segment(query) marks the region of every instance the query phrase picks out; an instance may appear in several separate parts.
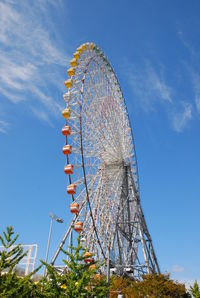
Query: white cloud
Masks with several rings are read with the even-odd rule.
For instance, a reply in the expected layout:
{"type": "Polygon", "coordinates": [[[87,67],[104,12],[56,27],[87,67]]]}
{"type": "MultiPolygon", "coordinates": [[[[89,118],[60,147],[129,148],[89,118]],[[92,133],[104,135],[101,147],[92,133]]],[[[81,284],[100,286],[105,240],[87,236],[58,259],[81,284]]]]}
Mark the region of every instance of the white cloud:
{"type": "Polygon", "coordinates": [[[14,61],[12,61],[10,57],[4,53],[1,53],[0,60],[0,66],[1,64],[0,73],[0,85],[1,89],[2,89],[10,91],[12,90],[14,95],[14,92],[21,91],[28,88],[28,83],[31,84],[31,79],[35,76],[37,69],[32,63],[28,62],[25,64],[20,64],[14,61]]]}
{"type": "Polygon", "coordinates": [[[195,98],[197,99],[195,100],[196,102],[197,109],[200,114],[200,96],[199,96],[195,98]]]}
{"type": "Polygon", "coordinates": [[[175,273],[179,273],[184,272],[184,268],[181,266],[177,265],[173,265],[172,268],[172,272],[175,273]]]}
{"type": "MultiPolygon", "coordinates": [[[[53,40],[48,26],[53,26],[49,16],[49,9],[56,9],[54,0],[50,0],[46,2],[38,0],[29,2],[24,1],[17,4],[13,1],[1,1],[0,6],[0,94],[11,102],[16,104],[23,101],[32,106],[35,101],[39,102],[48,113],[55,117],[59,114],[61,107],[59,101],[52,97],[52,89],[60,94],[60,90],[64,81],[60,74],[61,67],[64,67],[66,58],[61,50],[59,50],[59,38],[57,34],[53,40]]],[[[57,5],[61,5],[62,1],[58,1],[57,5]]],[[[39,118],[46,120],[44,115],[39,118]]]]}
{"type": "Polygon", "coordinates": [[[8,122],[1,120],[0,121],[0,133],[7,133],[7,129],[9,125],[8,122]]]}
{"type": "Polygon", "coordinates": [[[12,28],[14,30],[16,25],[18,24],[20,16],[18,12],[13,9],[10,5],[5,2],[0,2],[0,40],[2,43],[7,45],[9,43],[9,39],[11,31],[12,28]]]}
{"type": "Polygon", "coordinates": [[[179,31],[178,34],[181,41],[185,47],[188,51],[190,57],[190,61],[192,62],[189,63],[185,61],[183,63],[186,68],[188,74],[191,80],[192,84],[192,91],[194,95],[194,99],[196,107],[198,113],[200,113],[200,75],[199,66],[200,60],[199,51],[197,51],[193,45],[186,39],[182,31],[179,31]]]}
{"type": "MultiPolygon", "coordinates": [[[[183,131],[186,127],[191,119],[193,115],[192,110],[192,105],[188,102],[184,101],[180,101],[174,100],[177,91],[168,84],[165,78],[164,73],[164,67],[160,64],[159,68],[154,66],[149,60],[145,60],[144,64],[139,66],[133,64],[125,65],[124,69],[127,75],[127,80],[131,87],[132,91],[134,95],[134,102],[139,106],[146,112],[156,111],[158,106],[158,105],[162,104],[163,110],[168,116],[170,120],[170,124],[173,130],[179,133],[183,131]]],[[[199,96],[195,103],[200,107],[200,84],[196,84],[198,87],[199,96]]],[[[199,78],[199,83],[200,83],[200,76],[199,78]]]]}
{"type": "Polygon", "coordinates": [[[37,109],[33,107],[31,109],[34,115],[39,119],[46,122],[47,123],[51,126],[53,127],[53,125],[50,119],[49,118],[48,114],[44,111],[37,109]]]}
{"type": "Polygon", "coordinates": [[[36,87],[34,85],[31,90],[32,90],[32,94],[33,92],[36,96],[36,97],[40,98],[40,100],[43,104],[48,109],[52,112],[52,114],[56,115],[60,115],[60,113],[62,110],[62,106],[57,102],[50,96],[48,96],[42,91],[43,90],[36,87]]]}
{"type": "Polygon", "coordinates": [[[125,66],[125,70],[127,77],[129,83],[135,96],[135,100],[139,101],[140,106],[146,111],[151,111],[155,109],[155,105],[159,102],[162,103],[172,103],[171,88],[167,84],[161,71],[159,73],[153,66],[151,62],[146,60],[143,67],[134,65],[125,66]]]}
{"type": "Polygon", "coordinates": [[[198,113],[200,113],[200,74],[199,74],[193,70],[191,70],[191,74],[193,86],[194,90],[195,102],[198,113]]]}
{"type": "Polygon", "coordinates": [[[192,105],[189,103],[183,103],[183,107],[182,111],[179,111],[173,114],[172,123],[173,129],[177,132],[182,132],[184,128],[185,128],[189,121],[190,120],[192,119],[192,105]]]}
{"type": "MultiPolygon", "coordinates": [[[[63,54],[59,51],[55,45],[55,41],[51,40],[49,31],[43,20],[44,15],[41,14],[38,5],[38,1],[33,2],[29,3],[24,2],[16,6],[13,4],[9,4],[5,2],[0,3],[0,42],[8,47],[12,47],[12,52],[18,55],[20,50],[22,50],[22,54],[26,54],[30,59],[34,58],[38,58],[38,64],[43,63],[48,63],[52,64],[54,63],[61,64],[64,62],[64,58],[63,54]]],[[[47,3],[46,8],[45,14],[48,14],[47,3]]]]}

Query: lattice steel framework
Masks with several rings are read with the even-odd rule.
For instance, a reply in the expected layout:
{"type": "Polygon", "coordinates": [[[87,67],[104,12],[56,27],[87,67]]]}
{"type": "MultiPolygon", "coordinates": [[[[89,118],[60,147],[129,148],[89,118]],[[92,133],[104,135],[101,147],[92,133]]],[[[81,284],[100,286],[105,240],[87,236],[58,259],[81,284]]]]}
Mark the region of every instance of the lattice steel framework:
{"type": "MultiPolygon", "coordinates": [[[[25,276],[34,271],[36,261],[38,246],[37,244],[31,244],[27,245],[21,245],[22,248],[24,253],[26,252],[27,253],[26,256],[24,256],[16,266],[16,268],[22,272],[25,276]]],[[[2,246],[0,246],[0,252],[7,250],[7,252],[9,252],[18,245],[12,245],[6,249],[2,246]]],[[[7,270],[3,271],[6,272],[7,272],[7,270]]]]}
{"type": "Polygon", "coordinates": [[[159,273],[159,268],[140,202],[138,174],[136,155],[132,131],[126,106],[122,91],[114,71],[108,60],[100,48],[92,43],[85,43],[77,49],[71,62],[72,67],[68,71],[70,78],[65,84],[69,90],[63,95],[68,113],[66,123],[71,129],[71,134],[66,137],[66,144],[72,145],[72,154],[66,154],[66,164],[71,164],[75,167],[73,174],[69,175],[69,184],[76,184],[76,193],[72,195],[72,200],[78,203],[80,207],[79,213],[73,219],[52,260],[53,265],[58,255],[67,238],[72,242],[74,223],[83,222],[83,230],[81,234],[85,246],[94,254],[96,259],[106,261],[109,257],[111,267],[115,267],[117,272],[121,275],[128,272],[136,276],[146,273],[155,272],[159,273]]]}

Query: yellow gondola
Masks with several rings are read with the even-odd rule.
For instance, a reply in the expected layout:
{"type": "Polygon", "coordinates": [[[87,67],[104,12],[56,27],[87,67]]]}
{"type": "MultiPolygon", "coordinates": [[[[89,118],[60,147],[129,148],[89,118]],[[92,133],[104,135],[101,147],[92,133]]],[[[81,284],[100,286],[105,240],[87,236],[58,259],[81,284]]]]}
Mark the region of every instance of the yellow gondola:
{"type": "Polygon", "coordinates": [[[74,58],[70,60],[70,63],[72,67],[76,67],[77,65],[77,59],[74,58]]]}
{"type": "Polygon", "coordinates": [[[71,114],[71,112],[69,108],[67,108],[62,111],[62,115],[65,119],[69,119],[71,114]]]}
{"type": "Polygon", "coordinates": [[[80,59],[80,54],[77,50],[73,55],[75,59],[80,59]]]}
{"type": "Polygon", "coordinates": [[[69,76],[70,77],[75,75],[75,69],[73,66],[71,69],[70,67],[67,71],[67,72],[69,76]]]}
{"type": "Polygon", "coordinates": [[[72,88],[73,84],[73,80],[71,79],[69,79],[64,82],[64,83],[67,89],[68,87],[68,89],[72,88]]]}

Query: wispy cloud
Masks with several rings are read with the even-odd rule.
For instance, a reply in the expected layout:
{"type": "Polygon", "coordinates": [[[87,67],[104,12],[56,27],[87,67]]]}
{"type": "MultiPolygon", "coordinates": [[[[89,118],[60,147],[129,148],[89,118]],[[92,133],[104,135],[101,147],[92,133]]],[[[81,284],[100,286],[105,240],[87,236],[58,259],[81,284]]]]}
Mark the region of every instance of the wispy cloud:
{"type": "MultiPolygon", "coordinates": [[[[185,36],[182,31],[178,30],[178,35],[182,43],[187,50],[189,58],[188,61],[184,61],[183,63],[187,74],[191,80],[192,85],[191,86],[193,96],[192,100],[194,101],[196,108],[197,112],[200,113],[200,74],[199,65],[200,61],[199,50],[196,50],[194,46],[188,40],[185,36]]],[[[189,81],[188,84],[189,86],[189,81]]]]}
{"type": "MultiPolygon", "coordinates": [[[[57,37],[52,38],[48,26],[51,22],[46,15],[49,15],[48,10],[54,8],[55,1],[38,1],[22,2],[17,4],[13,1],[1,1],[0,5],[0,92],[1,96],[13,103],[17,104],[22,101],[28,104],[33,105],[35,101],[39,102],[46,109],[46,113],[54,117],[58,115],[61,107],[59,101],[52,96],[52,90],[59,93],[61,88],[63,79],[61,78],[60,71],[65,64],[66,58],[63,52],[58,48],[59,41],[57,37]]],[[[46,121],[44,116],[40,118],[46,121]]],[[[61,5],[61,0],[57,3],[61,5]]]]}
{"type": "MultiPolygon", "coordinates": [[[[182,100],[177,100],[178,93],[174,85],[173,87],[169,85],[165,77],[164,71],[164,67],[161,63],[156,65],[156,66],[152,64],[150,60],[144,60],[143,66],[139,65],[139,66],[132,64],[125,65],[124,69],[127,75],[127,79],[133,93],[134,97],[134,101],[146,112],[156,112],[159,105],[162,105],[164,111],[167,115],[170,122],[170,125],[173,130],[178,133],[182,132],[186,127],[193,116],[192,109],[192,105],[190,101],[182,100]]],[[[198,96],[196,100],[196,104],[200,106],[200,86],[197,81],[196,89],[198,96]]],[[[198,79],[200,80],[200,76],[198,79]]]]}
{"type": "Polygon", "coordinates": [[[173,113],[172,122],[172,126],[175,131],[179,133],[183,131],[183,130],[191,119],[192,119],[192,105],[189,103],[182,103],[182,109],[177,111],[173,113]]]}
{"type": "Polygon", "coordinates": [[[1,120],[0,121],[0,133],[7,133],[7,129],[9,126],[8,122],[1,120]]]}
{"type": "Polygon", "coordinates": [[[175,273],[179,273],[184,272],[184,267],[177,265],[173,265],[172,268],[172,272],[175,273]]]}
{"type": "Polygon", "coordinates": [[[51,126],[53,127],[53,125],[46,111],[39,109],[38,109],[34,107],[31,108],[31,109],[34,115],[39,119],[46,122],[47,123],[51,126]]]}
{"type": "Polygon", "coordinates": [[[163,73],[155,68],[149,60],[145,60],[143,66],[138,66],[133,64],[125,65],[127,77],[129,83],[135,96],[135,100],[137,100],[141,107],[147,112],[154,110],[157,103],[172,103],[171,89],[166,82],[163,73]]]}
{"type": "Polygon", "coordinates": [[[200,112],[200,74],[197,72],[193,70],[191,70],[191,75],[192,81],[194,92],[195,102],[197,111],[198,111],[199,114],[200,112]]]}

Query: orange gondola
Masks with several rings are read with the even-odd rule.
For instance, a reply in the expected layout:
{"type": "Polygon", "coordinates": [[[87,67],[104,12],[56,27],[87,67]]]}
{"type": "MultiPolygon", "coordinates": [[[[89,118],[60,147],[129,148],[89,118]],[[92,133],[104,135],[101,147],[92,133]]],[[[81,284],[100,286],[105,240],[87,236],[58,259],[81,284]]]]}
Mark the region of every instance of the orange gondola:
{"type": "Polygon", "coordinates": [[[88,252],[87,251],[84,255],[84,261],[85,263],[89,263],[93,262],[92,253],[88,252]]]}
{"type": "Polygon", "coordinates": [[[74,226],[74,230],[77,232],[79,232],[83,231],[83,223],[81,222],[76,222],[74,226]]]}
{"type": "Polygon", "coordinates": [[[71,213],[78,214],[79,212],[79,204],[77,202],[73,202],[70,206],[70,209],[71,213]]]}
{"type": "Polygon", "coordinates": [[[89,266],[89,269],[92,270],[96,270],[97,268],[95,264],[93,264],[89,266]]]}
{"type": "Polygon", "coordinates": [[[65,145],[63,148],[63,154],[68,155],[72,153],[72,146],[70,145],[65,145]]]}
{"type": "Polygon", "coordinates": [[[64,167],[64,170],[65,174],[69,175],[72,174],[73,174],[73,165],[72,164],[68,164],[68,165],[64,167]]]}
{"type": "Polygon", "coordinates": [[[71,195],[74,195],[76,192],[76,185],[75,184],[71,184],[67,186],[67,193],[71,195]]]}
{"type": "Polygon", "coordinates": [[[99,279],[100,281],[102,277],[101,274],[95,274],[94,279],[99,281],[99,279]]]}
{"type": "Polygon", "coordinates": [[[62,129],[62,134],[65,136],[71,135],[71,127],[69,126],[64,126],[62,129]]]}

